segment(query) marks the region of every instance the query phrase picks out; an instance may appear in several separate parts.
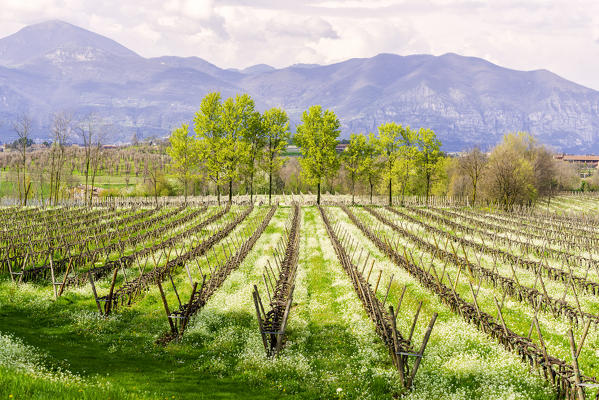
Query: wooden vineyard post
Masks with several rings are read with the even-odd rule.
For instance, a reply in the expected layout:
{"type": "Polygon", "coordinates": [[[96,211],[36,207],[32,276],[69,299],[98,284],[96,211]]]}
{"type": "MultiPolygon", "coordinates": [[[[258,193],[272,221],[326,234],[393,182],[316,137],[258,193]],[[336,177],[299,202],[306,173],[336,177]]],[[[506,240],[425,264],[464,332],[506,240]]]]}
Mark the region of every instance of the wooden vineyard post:
{"type": "MultiPolygon", "coordinates": [[[[396,318],[399,311],[399,306],[397,310],[397,314],[394,313],[393,306],[389,306],[389,311],[391,315],[392,328],[393,332],[393,352],[392,356],[396,362],[396,366],[398,370],[400,377],[400,382],[403,387],[405,387],[405,379],[404,364],[402,356],[398,352],[399,348],[397,334],[396,318]]],[[[403,292],[402,295],[403,298],[403,292]]]]}
{"type": "Polygon", "coordinates": [[[197,283],[196,281],[193,285],[192,290],[189,301],[185,310],[185,314],[184,317],[181,322],[180,329],[180,335],[183,335],[182,334],[185,329],[187,325],[188,320],[191,307],[197,287],[197,283]]]}
{"type": "Polygon", "coordinates": [[[574,371],[574,376],[576,388],[576,395],[578,400],[585,400],[585,395],[581,383],[580,373],[578,363],[578,353],[574,339],[572,329],[568,329],[568,334],[570,343],[571,353],[573,359],[572,364],[574,371]]]}
{"type": "Polygon", "coordinates": [[[53,265],[53,258],[52,251],[50,248],[49,263],[50,263],[51,277],[52,285],[54,294],[54,298],[57,299],[58,296],[56,287],[55,276],[53,265]]]}
{"type": "Polygon", "coordinates": [[[88,278],[90,282],[92,290],[93,296],[94,294],[95,301],[99,311],[100,315],[104,315],[103,314],[102,308],[98,299],[97,293],[94,281],[92,272],[90,271],[88,271],[88,278]]]}
{"type": "Polygon", "coordinates": [[[409,335],[407,341],[410,343],[418,320],[422,305],[423,304],[422,301],[420,301],[412,323],[409,335]]]}
{"type": "Polygon", "coordinates": [[[29,256],[29,252],[28,250],[24,258],[20,274],[19,278],[18,283],[21,283],[24,277],[25,270],[27,263],[27,261],[29,256]]]}
{"type": "MultiPolygon", "coordinates": [[[[11,265],[11,261],[9,258],[6,263],[8,267],[8,268],[12,283],[15,283],[14,274],[15,274],[12,269],[11,265]]],[[[10,255],[10,247],[9,249],[8,256],[10,255]]],[[[11,240],[11,244],[12,246],[12,242],[11,240]]]]}
{"type": "Polygon", "coordinates": [[[438,315],[437,313],[434,313],[433,317],[432,317],[424,337],[414,365],[410,375],[406,383],[406,387],[409,389],[411,386],[420,364],[426,347],[438,315]]]}
{"type": "MultiPolygon", "coordinates": [[[[392,274],[388,285],[384,299],[382,303],[383,308],[387,300],[393,279],[394,275],[392,274]]],[[[353,269],[352,270],[353,272],[353,269]]]]}
{"type": "Polygon", "coordinates": [[[179,306],[180,307],[182,307],[182,303],[179,296],[178,292],[174,283],[174,281],[170,272],[167,272],[167,274],[169,278],[175,294],[177,298],[179,306]]]}
{"type": "Polygon", "coordinates": [[[283,339],[283,335],[285,331],[288,317],[292,302],[293,298],[293,296],[294,286],[292,286],[289,297],[287,305],[285,309],[284,316],[283,314],[282,324],[276,339],[277,341],[275,349],[275,353],[276,355],[279,351],[282,345],[283,339]]]}
{"type": "Polygon", "coordinates": [[[547,369],[548,367],[550,370],[552,383],[553,381],[553,371],[552,371],[549,363],[549,359],[547,351],[542,335],[538,321],[536,317],[537,316],[533,316],[533,321],[535,325],[539,338],[539,342],[540,342],[544,360],[545,366],[543,369],[546,375],[547,369]]]}
{"type": "Polygon", "coordinates": [[[382,270],[379,270],[379,273],[376,284],[374,291],[374,295],[376,295],[381,278],[382,274],[382,270]]]}
{"type": "Polygon", "coordinates": [[[60,287],[60,289],[58,293],[58,297],[60,297],[62,294],[64,290],[65,285],[67,280],[68,274],[70,270],[72,262],[72,258],[69,258],[69,263],[67,267],[63,281],[60,287]]]}
{"type": "Polygon", "coordinates": [[[118,267],[114,269],[113,276],[108,296],[106,301],[105,308],[105,314],[108,315],[110,314],[112,306],[113,293],[116,280],[118,272],[118,267]]]}
{"type": "Polygon", "coordinates": [[[576,356],[578,357],[584,344],[584,342],[588,333],[588,330],[590,326],[591,321],[592,320],[588,319],[585,325],[579,344],[577,348],[576,356]]]}
{"type": "Polygon", "coordinates": [[[496,298],[494,296],[494,300],[498,311],[498,318],[499,318],[501,323],[504,330],[505,335],[508,336],[509,334],[509,332],[504,320],[501,309],[502,308],[499,304],[496,298]]]}
{"type": "Polygon", "coordinates": [[[171,330],[172,334],[175,335],[177,334],[177,329],[174,323],[170,317],[171,315],[168,305],[168,303],[163,290],[162,285],[159,278],[156,281],[161,297],[166,314],[171,330]]]}
{"type": "MultiPolygon", "coordinates": [[[[266,275],[263,273],[262,275],[265,286],[267,291],[267,296],[268,294],[269,301],[272,301],[272,298],[270,292],[269,286],[266,280],[266,275]]],[[[268,275],[268,270],[267,273],[268,275]]]]}
{"type": "Polygon", "coordinates": [[[269,353],[268,348],[267,340],[264,331],[263,324],[263,320],[261,314],[259,303],[259,296],[258,292],[257,287],[258,286],[254,285],[254,289],[252,293],[256,311],[257,318],[264,348],[267,354],[269,353]]]}

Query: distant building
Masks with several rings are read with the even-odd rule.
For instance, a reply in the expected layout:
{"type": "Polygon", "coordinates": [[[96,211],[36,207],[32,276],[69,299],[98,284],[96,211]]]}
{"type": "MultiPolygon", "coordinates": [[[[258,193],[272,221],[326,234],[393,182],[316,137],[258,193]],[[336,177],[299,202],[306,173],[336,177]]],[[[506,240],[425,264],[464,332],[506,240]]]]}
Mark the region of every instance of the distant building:
{"type": "Polygon", "coordinates": [[[595,167],[595,168],[599,166],[599,155],[572,155],[563,154],[559,155],[556,155],[555,158],[561,160],[572,163],[584,164],[585,165],[595,167]]]}
{"type": "Polygon", "coordinates": [[[294,145],[288,145],[286,148],[286,152],[292,154],[299,154],[300,152],[298,146],[294,145]]]}
{"type": "Polygon", "coordinates": [[[343,152],[347,147],[348,147],[349,143],[339,143],[336,147],[336,151],[339,153],[343,152]]]}

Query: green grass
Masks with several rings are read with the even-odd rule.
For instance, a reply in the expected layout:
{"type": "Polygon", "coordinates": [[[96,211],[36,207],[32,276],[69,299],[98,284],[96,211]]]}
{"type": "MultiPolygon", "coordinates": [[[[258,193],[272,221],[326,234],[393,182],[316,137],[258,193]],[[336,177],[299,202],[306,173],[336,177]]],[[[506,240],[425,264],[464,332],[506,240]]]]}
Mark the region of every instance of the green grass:
{"type": "MultiPolygon", "coordinates": [[[[290,315],[285,347],[275,360],[266,359],[258,330],[251,290],[257,284],[263,299],[267,298],[262,281],[262,273],[268,259],[273,265],[272,252],[284,230],[291,208],[279,207],[270,224],[245,260],[192,320],[182,340],[163,347],[155,343],[169,328],[156,286],[146,292],[130,307],[123,306],[109,318],[99,318],[89,285],[71,289],[55,302],[49,284],[12,284],[5,273],[0,273],[0,346],[0,389],[0,398],[47,399],[160,399],[295,398],[299,399],[346,398],[392,399],[400,397],[402,389],[386,348],[376,333],[335,254],[316,207],[302,207],[300,253],[293,304],[290,315]]],[[[398,321],[402,333],[408,331],[417,303],[424,302],[414,341],[419,344],[429,319],[435,311],[439,316],[413,389],[405,396],[410,399],[549,399],[554,395],[543,379],[534,373],[515,356],[454,314],[433,295],[376,249],[351,223],[340,208],[329,208],[332,223],[338,221],[376,259],[375,270],[383,269],[381,288],[395,275],[388,301],[395,304],[404,285],[409,286],[398,321]]],[[[232,234],[237,234],[247,227],[255,229],[268,209],[258,206],[232,234]]],[[[197,261],[204,274],[226,252],[220,245],[197,261]]],[[[190,286],[186,270],[176,271],[173,277],[182,300],[189,298],[190,286]]],[[[510,304],[506,317],[515,328],[523,330],[527,322],[518,320],[528,309],[510,304]]],[[[171,309],[179,306],[169,282],[164,285],[171,309]]],[[[101,295],[108,291],[108,277],[96,283],[101,295]]],[[[549,345],[562,343],[555,331],[546,337],[549,345]]],[[[194,280],[200,280],[196,265],[193,261],[191,271],[194,280]]],[[[469,299],[464,280],[458,291],[469,299]]],[[[586,351],[584,363],[592,362],[592,356],[586,351]]],[[[492,304],[486,299],[482,305],[489,310],[492,304]]],[[[366,212],[356,210],[361,216],[370,218],[366,212]]],[[[455,268],[447,270],[455,277],[455,268]]]]}
{"type": "MultiPolygon", "coordinates": [[[[193,366],[201,355],[201,349],[195,349],[191,346],[176,346],[164,348],[154,343],[155,339],[167,327],[163,312],[154,305],[145,309],[131,309],[105,321],[94,313],[95,303],[78,295],[68,294],[52,303],[40,314],[38,309],[10,303],[3,294],[0,312],[3,321],[1,331],[19,337],[26,345],[33,346],[46,354],[46,363],[52,370],[61,367],[89,382],[90,398],[106,398],[106,394],[97,388],[95,382],[106,383],[114,392],[114,398],[196,398],[237,398],[241,395],[251,398],[261,398],[264,393],[248,387],[233,377],[217,377],[203,373],[193,366]]],[[[0,384],[0,396],[11,394],[17,398],[77,398],[81,384],[74,387],[64,382],[53,382],[21,372],[0,384]]],[[[2,293],[10,293],[6,286],[13,286],[5,281],[2,285],[2,293]]]]}
{"type": "MultiPolygon", "coordinates": [[[[330,208],[329,214],[333,221],[341,221],[342,225],[372,257],[376,260],[370,282],[374,282],[379,270],[383,271],[381,287],[386,287],[392,273],[394,278],[389,297],[389,304],[396,305],[405,284],[407,288],[398,318],[398,328],[406,337],[411,326],[413,316],[418,306],[419,302],[423,303],[415,335],[415,343],[420,343],[427,325],[434,311],[439,315],[426,350],[424,360],[416,377],[414,388],[406,398],[415,399],[441,398],[446,399],[549,399],[554,396],[546,383],[538,376],[530,373],[527,366],[521,363],[517,356],[508,352],[502,347],[462,319],[441,303],[440,299],[422,286],[410,275],[392,262],[373,245],[351,222],[344,212],[337,208],[330,208]]],[[[367,212],[353,208],[354,213],[363,217],[371,218],[367,212]]],[[[380,289],[377,295],[382,301],[384,295],[380,289]]]]}

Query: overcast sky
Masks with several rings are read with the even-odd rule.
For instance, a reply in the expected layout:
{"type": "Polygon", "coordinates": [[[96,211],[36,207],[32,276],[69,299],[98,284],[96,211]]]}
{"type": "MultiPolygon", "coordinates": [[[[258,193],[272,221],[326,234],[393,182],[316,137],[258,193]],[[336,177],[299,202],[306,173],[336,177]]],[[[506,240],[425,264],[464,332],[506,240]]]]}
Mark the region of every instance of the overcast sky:
{"type": "Polygon", "coordinates": [[[347,0],[280,1],[256,0],[147,0],[134,2],[123,0],[0,0],[0,36],[6,36],[27,25],[51,19],[61,19],[109,37],[146,57],[165,55],[199,56],[221,67],[241,68],[260,63],[281,67],[297,63],[331,63],[354,57],[370,57],[383,52],[405,55],[419,53],[439,55],[449,52],[480,57],[503,66],[525,70],[545,68],[571,80],[599,90],[599,0],[550,1],[530,0],[507,0],[487,1],[465,0],[347,0]]]}

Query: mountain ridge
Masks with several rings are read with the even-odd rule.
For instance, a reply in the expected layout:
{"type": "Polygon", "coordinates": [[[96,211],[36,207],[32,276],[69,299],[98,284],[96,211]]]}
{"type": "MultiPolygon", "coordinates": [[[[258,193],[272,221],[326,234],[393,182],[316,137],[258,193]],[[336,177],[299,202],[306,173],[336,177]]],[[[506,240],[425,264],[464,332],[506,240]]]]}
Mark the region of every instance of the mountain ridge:
{"type": "Polygon", "coordinates": [[[10,121],[25,113],[35,116],[35,138],[47,140],[52,113],[65,110],[78,114],[93,112],[114,129],[110,142],[127,142],[134,131],[140,136],[163,136],[180,123],[191,120],[204,95],[210,91],[220,91],[224,98],[246,92],[253,96],[260,111],[277,105],[287,110],[294,126],[299,122],[302,111],[315,103],[334,110],[342,122],[342,137],[348,137],[350,132],[372,132],[381,123],[393,121],[414,127],[426,127],[435,130],[447,150],[458,150],[476,145],[487,147],[497,143],[506,132],[526,130],[557,150],[582,152],[599,151],[599,92],[567,80],[547,70],[518,71],[497,65],[481,58],[448,53],[438,56],[425,54],[401,55],[382,53],[370,58],[353,58],[328,65],[296,64],[281,68],[258,64],[240,70],[221,68],[199,57],[183,57],[169,56],[145,58],[110,39],[62,21],[50,21],[26,27],[0,40],[0,120],[9,121],[0,127],[0,141],[10,141],[15,136],[9,129],[10,121]]]}

